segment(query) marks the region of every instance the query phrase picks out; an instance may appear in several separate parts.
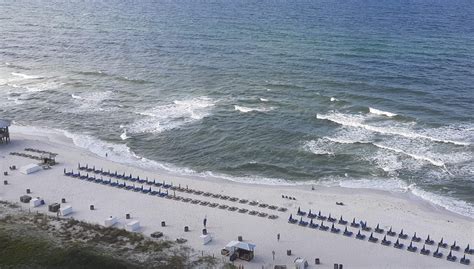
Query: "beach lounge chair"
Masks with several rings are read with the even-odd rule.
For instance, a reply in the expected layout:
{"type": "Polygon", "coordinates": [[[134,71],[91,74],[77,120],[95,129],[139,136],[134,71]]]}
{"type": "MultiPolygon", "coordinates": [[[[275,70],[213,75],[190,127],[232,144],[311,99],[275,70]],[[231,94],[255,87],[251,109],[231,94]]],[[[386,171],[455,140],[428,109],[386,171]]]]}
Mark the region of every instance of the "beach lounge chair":
{"type": "Polygon", "coordinates": [[[380,225],[378,223],[374,231],[377,233],[381,233],[380,234],[384,232],[384,229],[382,229],[378,226],[380,225]]]}
{"type": "Polygon", "coordinates": [[[218,207],[220,209],[227,209],[228,207],[228,205],[223,204],[218,207]]]}
{"type": "Polygon", "coordinates": [[[410,244],[407,248],[408,251],[412,252],[416,252],[417,251],[417,247],[415,245],[414,247],[411,241],[410,244]]]}
{"type": "Polygon", "coordinates": [[[297,215],[301,216],[305,216],[306,214],[306,212],[302,211],[301,211],[300,207],[298,207],[297,214],[297,215]]]}
{"type": "Polygon", "coordinates": [[[460,248],[457,244],[456,246],[456,241],[454,241],[453,245],[450,246],[451,251],[452,250],[459,251],[460,249],[460,248]]]}
{"type": "Polygon", "coordinates": [[[440,258],[442,258],[443,254],[439,251],[439,246],[434,253],[433,251],[433,257],[440,258]]]}
{"type": "Polygon", "coordinates": [[[386,246],[390,246],[391,245],[391,241],[386,239],[386,235],[385,235],[381,242],[382,245],[386,246]]]}
{"type": "Polygon", "coordinates": [[[374,237],[373,234],[374,233],[371,233],[368,240],[370,240],[368,241],[374,243],[378,242],[378,238],[374,237]]]}
{"type": "Polygon", "coordinates": [[[405,239],[409,236],[406,234],[404,234],[403,229],[402,229],[398,236],[398,237],[402,239],[405,239]]]}
{"type": "Polygon", "coordinates": [[[443,242],[443,238],[441,238],[440,243],[439,241],[438,246],[443,248],[447,248],[447,243],[443,242]]]}
{"type": "Polygon", "coordinates": [[[269,214],[268,218],[273,220],[278,218],[278,216],[276,215],[272,215],[274,214],[270,215],[269,214]]]}
{"type": "Polygon", "coordinates": [[[308,224],[308,222],[304,221],[303,220],[301,216],[299,223],[297,224],[304,227],[306,227],[308,224]]]}
{"type": "Polygon", "coordinates": [[[343,233],[344,236],[351,237],[353,234],[353,232],[349,231],[346,226],[345,229],[343,233]]]}
{"type": "Polygon", "coordinates": [[[362,234],[361,233],[359,229],[357,235],[356,233],[356,238],[360,240],[364,240],[366,236],[362,234]]]}
{"type": "Polygon", "coordinates": [[[126,188],[124,189],[130,190],[135,189],[135,188],[134,184],[133,186],[129,185],[124,187],[126,188]]]}
{"type": "Polygon", "coordinates": [[[253,210],[251,211],[249,211],[248,214],[251,215],[256,215],[260,212],[253,210]]]}
{"type": "Polygon", "coordinates": [[[360,227],[360,224],[355,222],[355,218],[353,218],[353,220],[350,225],[351,227],[358,228],[360,227]]]}
{"type": "Polygon", "coordinates": [[[367,220],[366,222],[362,222],[361,220],[361,227],[363,231],[371,231],[371,229],[367,224],[367,220]]]}
{"type": "Polygon", "coordinates": [[[120,188],[125,188],[126,187],[126,183],[125,182],[123,183],[119,183],[117,187],[120,188]]]}
{"type": "Polygon", "coordinates": [[[286,212],[287,210],[287,208],[283,207],[278,208],[278,211],[281,212],[286,212]]]}
{"type": "Polygon", "coordinates": [[[329,228],[329,226],[325,226],[323,222],[323,220],[320,225],[319,229],[323,231],[327,231],[329,228]]]}
{"type": "Polygon", "coordinates": [[[430,250],[425,248],[425,245],[423,245],[423,247],[420,251],[421,254],[424,255],[429,255],[430,254],[430,250]]]}
{"type": "Polygon", "coordinates": [[[415,232],[412,238],[412,241],[415,242],[420,242],[421,240],[421,238],[419,237],[417,237],[416,232],[415,232]]]}
{"type": "Polygon", "coordinates": [[[311,208],[308,213],[308,217],[307,215],[308,218],[313,219],[317,217],[317,215],[312,213],[311,210],[311,208]]]}
{"type": "Polygon", "coordinates": [[[294,224],[298,222],[298,220],[293,218],[291,213],[288,220],[289,223],[294,224]]]}
{"type": "Polygon", "coordinates": [[[249,205],[254,206],[258,205],[259,203],[256,201],[251,201],[249,204],[249,205]]]}
{"type": "Polygon", "coordinates": [[[464,253],[469,254],[474,254],[474,249],[471,249],[469,244],[468,244],[464,251],[464,253]]]}
{"type": "Polygon", "coordinates": [[[392,227],[390,227],[390,228],[387,232],[386,234],[390,236],[395,236],[396,234],[393,230],[392,232],[392,227]]]}
{"type": "MultiPolygon", "coordinates": [[[[243,204],[248,203],[248,200],[246,199],[241,199],[240,198],[239,203],[243,204]]],[[[205,193],[204,196],[208,196],[206,194],[208,193],[205,193]]]]}
{"type": "Polygon", "coordinates": [[[452,251],[450,249],[449,255],[448,253],[447,260],[450,261],[455,262],[457,259],[458,258],[454,255],[452,255],[452,251]]]}
{"type": "Polygon", "coordinates": [[[237,211],[240,213],[245,213],[249,210],[248,209],[242,208],[237,211]]]}
{"type": "Polygon", "coordinates": [[[430,239],[430,237],[428,234],[426,241],[425,239],[425,244],[428,245],[433,245],[434,244],[434,240],[430,239]]]}
{"type": "Polygon", "coordinates": [[[313,220],[314,219],[311,219],[309,225],[310,228],[316,229],[320,226],[319,225],[314,223],[313,220]]]}
{"type": "Polygon", "coordinates": [[[274,210],[278,209],[278,206],[273,205],[269,205],[268,208],[269,209],[274,210]]]}
{"type": "Polygon", "coordinates": [[[398,249],[402,249],[404,245],[404,244],[399,242],[399,239],[396,239],[398,240],[394,243],[394,247],[398,249]]]}
{"type": "Polygon", "coordinates": [[[336,234],[340,232],[340,229],[339,228],[335,228],[334,223],[333,223],[331,227],[331,230],[329,230],[333,233],[337,233],[336,234]]]}
{"type": "Polygon", "coordinates": [[[320,212],[319,210],[317,219],[320,220],[325,220],[328,218],[324,216],[321,214],[321,210],[320,212]]]}
{"type": "Polygon", "coordinates": [[[331,215],[332,214],[329,214],[328,219],[329,222],[335,222],[336,220],[336,218],[332,218],[331,215]]]}
{"type": "Polygon", "coordinates": [[[342,214],[338,222],[338,223],[342,225],[347,225],[348,222],[347,221],[343,219],[342,214]]]}
{"type": "Polygon", "coordinates": [[[466,258],[465,253],[464,256],[460,259],[460,263],[465,265],[469,265],[470,263],[470,259],[466,258]]]}

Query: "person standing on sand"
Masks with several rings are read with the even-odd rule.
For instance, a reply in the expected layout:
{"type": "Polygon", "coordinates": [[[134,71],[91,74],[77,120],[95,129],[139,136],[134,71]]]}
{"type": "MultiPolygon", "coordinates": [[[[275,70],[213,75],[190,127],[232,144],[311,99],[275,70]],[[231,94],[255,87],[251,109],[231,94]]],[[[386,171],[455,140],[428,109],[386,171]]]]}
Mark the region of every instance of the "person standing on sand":
{"type": "Polygon", "coordinates": [[[206,215],[203,221],[204,228],[206,228],[207,222],[207,217],[206,215]]]}
{"type": "Polygon", "coordinates": [[[278,233],[277,236],[277,240],[279,243],[280,237],[280,233],[278,233]]]}
{"type": "Polygon", "coordinates": [[[273,260],[275,260],[275,251],[273,250],[272,252],[273,260]]]}

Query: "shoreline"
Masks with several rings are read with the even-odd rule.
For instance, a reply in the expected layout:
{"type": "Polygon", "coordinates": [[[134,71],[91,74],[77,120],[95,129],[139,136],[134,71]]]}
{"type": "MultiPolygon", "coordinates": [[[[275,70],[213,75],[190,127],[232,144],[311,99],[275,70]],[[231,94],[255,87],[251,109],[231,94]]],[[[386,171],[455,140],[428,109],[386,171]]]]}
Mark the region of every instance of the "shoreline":
{"type": "MultiPolygon", "coordinates": [[[[220,250],[229,242],[243,235],[243,241],[257,244],[255,259],[250,262],[237,260],[236,264],[241,264],[248,268],[270,268],[277,263],[290,266],[296,257],[305,257],[314,267],[314,258],[320,258],[322,264],[316,268],[332,268],[333,263],[340,263],[349,268],[398,268],[402,267],[417,268],[469,268],[459,263],[463,251],[452,252],[458,257],[457,263],[445,260],[450,248],[443,250],[443,260],[405,250],[410,240],[401,240],[405,245],[405,249],[401,250],[353,238],[288,223],[287,219],[291,213],[295,218],[298,207],[305,211],[312,209],[314,214],[321,210],[323,215],[331,213],[334,218],[342,216],[349,222],[353,219],[366,221],[372,229],[379,223],[381,228],[387,230],[391,228],[398,233],[402,229],[411,237],[415,231],[423,240],[429,234],[437,243],[441,238],[450,245],[455,241],[463,249],[469,244],[474,245],[474,238],[465,237],[474,231],[474,220],[436,206],[410,193],[394,193],[378,190],[315,186],[315,190],[311,191],[311,185],[301,186],[272,186],[225,181],[218,179],[176,175],[147,168],[120,163],[96,154],[71,143],[71,138],[46,134],[34,136],[13,131],[11,144],[1,145],[2,170],[7,171],[10,164],[19,167],[35,161],[11,155],[7,153],[31,147],[58,153],[58,164],[49,170],[43,170],[30,175],[23,175],[14,170],[6,178],[11,183],[0,186],[0,199],[17,202],[20,196],[25,194],[25,189],[30,188],[33,196],[38,196],[45,200],[47,205],[65,198],[75,211],[70,217],[101,225],[108,216],[117,216],[119,221],[118,227],[123,227],[128,221],[124,215],[130,213],[133,220],[139,220],[141,225],[140,232],[149,235],[156,231],[162,231],[168,239],[185,238],[188,245],[198,251],[221,258],[220,250]],[[106,186],[64,176],[63,169],[76,171],[79,162],[83,165],[88,164],[137,176],[153,178],[203,191],[237,197],[286,208],[286,213],[216,198],[182,192],[176,193],[180,196],[227,205],[279,216],[276,220],[195,204],[182,202],[106,186]],[[213,239],[209,244],[203,246],[200,239],[203,217],[208,219],[208,229],[213,239]],[[281,195],[295,197],[295,200],[284,199],[281,195]],[[275,237],[279,232],[283,238],[278,242],[275,237]],[[97,206],[95,211],[88,210],[91,204],[97,206]],[[188,225],[190,232],[184,232],[183,227],[188,225]],[[292,250],[292,256],[285,255],[288,249],[292,250]],[[272,251],[276,252],[276,259],[272,260],[272,251]],[[343,202],[345,206],[338,206],[335,202],[343,202]],[[166,227],[161,227],[161,221],[166,221],[166,227]]],[[[49,214],[45,205],[34,209],[49,214]]],[[[347,226],[350,231],[357,233],[358,229],[347,226]]],[[[380,242],[383,235],[374,233],[380,242]]],[[[424,245],[417,242],[418,250],[424,245]]],[[[371,232],[361,232],[368,237],[371,232]]],[[[390,237],[391,242],[395,242],[396,237],[390,237]]],[[[335,227],[345,229],[342,224],[335,227]]],[[[433,246],[427,246],[434,252],[433,246]]],[[[465,255],[472,260],[472,255],[465,255]]],[[[331,224],[325,220],[325,225],[331,224]]]]}
{"type": "MultiPolygon", "coordinates": [[[[87,138],[94,140],[90,143],[102,143],[111,150],[108,152],[115,155],[111,158],[106,158],[87,146],[81,145],[75,140],[79,135],[73,134],[68,131],[56,129],[41,128],[34,126],[30,126],[12,125],[13,132],[25,137],[37,136],[41,136],[54,143],[59,142],[65,146],[83,150],[92,157],[115,162],[115,163],[130,166],[153,173],[163,174],[170,177],[174,177],[185,178],[191,180],[202,180],[218,184],[224,181],[227,184],[237,184],[262,186],[266,188],[274,188],[285,187],[299,189],[307,189],[313,186],[318,188],[331,190],[350,191],[377,193],[398,197],[416,202],[441,213],[446,214],[452,214],[470,220],[474,220],[474,212],[470,205],[465,209],[463,213],[449,209],[454,205],[441,205],[442,201],[435,201],[413,193],[411,186],[398,186],[393,190],[382,189],[375,187],[355,187],[341,186],[345,182],[334,182],[330,184],[323,182],[291,182],[281,179],[277,179],[271,183],[265,181],[257,182],[259,181],[251,182],[245,179],[241,181],[239,177],[224,175],[217,175],[209,171],[203,172],[196,172],[191,169],[175,167],[174,165],[164,164],[137,155],[126,146],[102,141],[93,137],[87,138]],[[116,160],[125,156],[115,152],[115,147],[120,147],[124,146],[133,159],[129,160],[116,160]]],[[[445,197],[430,193],[420,190],[438,198],[447,199],[455,203],[466,203],[451,197],[445,197]]],[[[108,151],[103,151],[102,154],[108,151]]]]}

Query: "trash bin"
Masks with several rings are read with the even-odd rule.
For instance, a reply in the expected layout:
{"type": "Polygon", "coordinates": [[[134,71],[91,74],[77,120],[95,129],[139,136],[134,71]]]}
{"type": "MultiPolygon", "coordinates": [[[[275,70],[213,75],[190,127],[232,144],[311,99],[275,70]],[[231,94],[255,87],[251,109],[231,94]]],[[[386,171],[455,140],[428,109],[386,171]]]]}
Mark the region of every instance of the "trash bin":
{"type": "Polygon", "coordinates": [[[315,259],[315,264],[318,265],[320,264],[320,259],[318,258],[315,259]]]}
{"type": "Polygon", "coordinates": [[[238,241],[243,241],[243,237],[242,236],[238,236],[238,241]]]}
{"type": "Polygon", "coordinates": [[[187,226],[185,226],[184,229],[185,232],[188,232],[189,231],[189,227],[187,226]]]}
{"type": "Polygon", "coordinates": [[[287,255],[290,256],[291,256],[291,249],[287,250],[287,255]]]}
{"type": "Polygon", "coordinates": [[[207,229],[203,229],[202,232],[203,235],[207,235],[207,229]]]}
{"type": "Polygon", "coordinates": [[[90,205],[90,210],[94,210],[94,205],[90,205]]]}
{"type": "Polygon", "coordinates": [[[165,227],[166,225],[165,221],[162,221],[161,224],[162,227],[165,227]]]}

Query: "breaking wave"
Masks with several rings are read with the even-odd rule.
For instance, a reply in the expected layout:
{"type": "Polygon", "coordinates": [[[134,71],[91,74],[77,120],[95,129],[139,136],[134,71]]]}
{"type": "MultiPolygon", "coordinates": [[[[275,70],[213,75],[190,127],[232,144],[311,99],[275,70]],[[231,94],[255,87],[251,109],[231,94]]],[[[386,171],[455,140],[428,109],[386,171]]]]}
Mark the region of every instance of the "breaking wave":
{"type": "Polygon", "coordinates": [[[373,114],[386,116],[388,117],[392,117],[397,116],[397,114],[385,111],[380,110],[373,108],[369,107],[369,112],[373,114]]]}
{"type": "Polygon", "coordinates": [[[209,116],[216,102],[208,97],[201,97],[197,98],[180,100],[175,100],[172,104],[162,105],[153,108],[145,111],[137,112],[136,113],[145,117],[134,122],[134,123],[127,127],[127,130],[132,133],[158,133],[176,128],[183,125],[192,123],[201,120],[206,117],[209,116]]]}
{"type": "Polygon", "coordinates": [[[438,138],[431,136],[414,132],[414,131],[401,127],[377,126],[371,125],[364,123],[364,119],[360,116],[356,115],[348,115],[340,113],[333,113],[331,114],[317,114],[317,119],[327,120],[345,126],[358,128],[362,128],[372,132],[389,135],[396,135],[412,139],[424,139],[429,140],[434,142],[445,143],[449,143],[457,145],[466,146],[470,145],[469,142],[438,138]]]}
{"type": "Polygon", "coordinates": [[[273,110],[273,107],[267,107],[269,108],[264,107],[254,108],[246,107],[242,106],[234,105],[234,110],[237,111],[244,113],[255,112],[267,112],[273,110]]]}

